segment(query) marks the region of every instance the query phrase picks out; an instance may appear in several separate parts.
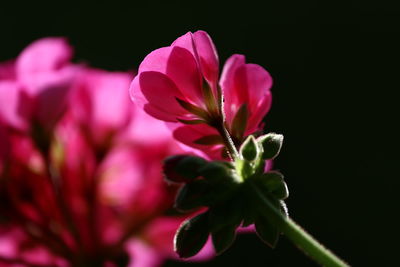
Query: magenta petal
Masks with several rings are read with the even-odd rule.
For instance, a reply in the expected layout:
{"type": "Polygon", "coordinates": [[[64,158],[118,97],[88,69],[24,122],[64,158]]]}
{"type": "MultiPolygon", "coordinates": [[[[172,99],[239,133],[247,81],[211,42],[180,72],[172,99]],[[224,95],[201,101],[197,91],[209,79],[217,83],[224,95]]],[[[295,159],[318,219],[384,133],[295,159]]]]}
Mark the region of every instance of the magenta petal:
{"type": "Polygon", "coordinates": [[[239,102],[238,95],[236,92],[234,79],[236,71],[239,67],[245,64],[245,56],[236,54],[230,57],[226,62],[223,69],[221,76],[220,83],[221,88],[222,88],[225,101],[225,113],[227,121],[231,122],[236,113],[239,108],[239,102]]]}
{"type": "Polygon", "coordinates": [[[18,83],[10,81],[2,81],[0,84],[0,103],[8,103],[0,105],[0,121],[2,120],[4,124],[20,130],[26,130],[28,127],[27,120],[31,114],[32,108],[32,101],[26,93],[21,87],[18,83]]]}
{"type": "Polygon", "coordinates": [[[24,80],[25,78],[30,79],[32,75],[42,72],[54,71],[60,69],[66,65],[69,61],[72,55],[72,48],[68,44],[66,40],[62,38],[45,38],[37,41],[31,44],[26,48],[23,51],[18,58],[16,64],[17,74],[18,78],[24,80]]]}
{"type": "Polygon", "coordinates": [[[169,77],[187,99],[200,104],[202,103],[201,78],[199,70],[195,59],[192,53],[187,50],[187,49],[179,47],[165,47],[156,50],[151,53],[144,59],[139,68],[139,73],[150,71],[154,71],[162,73],[169,77]]]}
{"type": "Polygon", "coordinates": [[[15,65],[15,61],[13,60],[9,60],[11,61],[8,61],[0,63],[0,81],[3,80],[15,80],[16,78],[15,65]]]}
{"type": "Polygon", "coordinates": [[[10,151],[10,143],[5,127],[0,123],[0,177],[2,177],[2,173],[4,169],[5,164],[8,159],[10,151]]]}
{"type": "Polygon", "coordinates": [[[216,86],[218,80],[219,68],[219,61],[217,52],[214,44],[211,38],[206,32],[202,31],[196,31],[193,35],[195,46],[200,63],[201,69],[204,76],[207,81],[209,81],[212,86],[216,86]]]}
{"type": "Polygon", "coordinates": [[[133,106],[128,96],[128,90],[130,83],[131,77],[128,73],[112,72],[108,72],[100,70],[89,70],[82,73],[79,78],[77,84],[71,103],[73,112],[80,122],[88,124],[91,136],[97,143],[104,142],[109,135],[122,130],[127,126],[133,110],[133,106]]]}
{"type": "Polygon", "coordinates": [[[38,120],[42,126],[49,128],[53,127],[54,125],[61,116],[65,108],[66,108],[67,98],[70,91],[71,83],[68,81],[64,81],[66,82],[54,84],[50,84],[43,88],[37,96],[35,110],[36,115],[38,120]]]}
{"type": "Polygon", "coordinates": [[[158,267],[162,264],[164,259],[160,253],[149,245],[144,242],[138,240],[135,240],[128,242],[126,248],[130,256],[131,260],[128,265],[128,267],[158,267]]]}
{"type": "Polygon", "coordinates": [[[217,85],[219,69],[219,62],[217,52],[215,47],[211,39],[207,33],[203,31],[198,31],[194,33],[189,32],[175,40],[171,46],[176,46],[184,48],[190,51],[194,56],[199,66],[204,77],[211,85],[215,93],[216,88],[214,87],[217,85]]]}
{"type": "Polygon", "coordinates": [[[195,144],[194,141],[205,136],[210,135],[217,135],[218,133],[216,130],[207,125],[203,124],[197,125],[186,125],[176,128],[173,133],[174,138],[179,141],[188,146],[198,149],[202,151],[211,159],[221,159],[221,153],[222,145],[203,145],[195,144]]]}
{"type": "Polygon", "coordinates": [[[147,72],[143,72],[136,76],[131,86],[131,94],[132,98],[139,97],[139,103],[143,103],[146,105],[145,101],[147,101],[150,108],[145,110],[151,115],[157,118],[165,118],[167,113],[170,120],[168,121],[176,121],[176,118],[184,115],[188,113],[179,104],[175,98],[185,99],[174,83],[165,75],[159,72],[149,71],[147,72]],[[151,113],[147,111],[150,109],[151,113]]]}
{"type": "Polygon", "coordinates": [[[248,121],[245,135],[248,135],[253,133],[257,130],[258,130],[259,126],[262,121],[264,117],[268,112],[271,107],[272,101],[272,95],[269,91],[265,96],[263,96],[261,100],[258,104],[257,106],[252,112],[251,116],[248,121]]]}
{"type": "Polygon", "coordinates": [[[270,89],[272,85],[272,79],[269,73],[265,69],[258,65],[254,64],[245,64],[245,58],[241,55],[232,55],[225,64],[220,83],[225,97],[225,112],[227,120],[230,123],[238,110],[242,104],[247,104],[250,114],[248,122],[246,134],[250,134],[254,132],[263,118],[270,108],[271,100],[271,96],[270,89]]]}
{"type": "MultiPolygon", "coordinates": [[[[236,74],[235,81],[239,89],[240,88],[246,89],[249,98],[250,104],[256,106],[256,103],[259,103],[262,99],[264,97],[268,94],[270,89],[272,85],[272,79],[269,73],[262,67],[258,65],[254,64],[245,64],[237,69],[236,74]]],[[[240,96],[240,90],[238,93],[240,96]]]]}
{"type": "Polygon", "coordinates": [[[197,61],[197,54],[195,51],[194,44],[193,35],[191,32],[187,32],[186,34],[181,36],[174,41],[171,45],[173,47],[181,47],[186,49],[191,52],[191,53],[195,58],[197,61]]]}

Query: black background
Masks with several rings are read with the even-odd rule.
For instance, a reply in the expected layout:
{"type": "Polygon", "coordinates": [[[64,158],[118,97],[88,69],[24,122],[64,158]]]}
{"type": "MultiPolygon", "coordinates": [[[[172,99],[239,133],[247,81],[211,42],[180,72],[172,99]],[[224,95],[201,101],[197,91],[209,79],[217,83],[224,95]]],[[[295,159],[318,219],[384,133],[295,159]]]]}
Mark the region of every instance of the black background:
{"type": "MultiPolygon", "coordinates": [[[[285,134],[285,145],[274,166],[285,174],[291,195],[287,202],[292,217],[317,238],[354,266],[399,266],[398,252],[399,222],[397,218],[400,156],[398,123],[399,107],[398,98],[400,61],[400,9],[389,1],[348,1],[340,3],[336,1],[243,1],[239,2],[205,1],[161,1],[125,2],[115,1],[96,1],[33,3],[16,2],[11,6],[0,6],[0,61],[13,58],[27,45],[34,40],[46,36],[67,36],[76,50],[76,60],[87,62],[93,66],[110,70],[130,70],[136,68],[147,53],[159,47],[169,45],[174,39],[188,31],[205,30],[212,36],[220,55],[221,64],[233,53],[245,54],[249,62],[260,64],[270,71],[274,79],[272,109],[266,119],[266,130],[285,134]]],[[[192,266],[316,266],[283,237],[274,251],[266,247],[252,235],[242,235],[228,252],[210,262],[192,266]]],[[[190,266],[186,263],[167,262],[165,266],[190,266]]]]}

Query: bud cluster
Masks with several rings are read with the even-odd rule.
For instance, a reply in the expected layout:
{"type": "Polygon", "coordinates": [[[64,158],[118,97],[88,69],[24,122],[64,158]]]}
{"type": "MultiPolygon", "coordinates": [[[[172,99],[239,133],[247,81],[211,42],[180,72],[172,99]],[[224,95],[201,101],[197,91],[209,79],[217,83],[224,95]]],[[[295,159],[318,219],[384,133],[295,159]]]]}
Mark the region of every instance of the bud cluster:
{"type": "Polygon", "coordinates": [[[258,200],[254,198],[251,185],[257,186],[276,208],[286,214],[286,207],[283,200],[288,197],[288,189],[281,173],[274,171],[265,172],[265,161],[275,158],[279,154],[283,139],[282,135],[270,133],[257,138],[251,135],[243,143],[240,148],[240,157],[233,162],[215,161],[208,161],[200,157],[184,155],[173,156],[166,159],[164,165],[165,176],[168,181],[183,184],[178,193],[175,202],[176,209],[183,212],[200,210],[200,214],[183,222],[175,235],[175,251],[183,258],[194,256],[203,248],[210,234],[217,254],[221,253],[230,247],[235,238],[237,228],[249,226],[254,224],[259,237],[273,248],[276,243],[280,233],[279,225],[259,210],[258,200]]]}

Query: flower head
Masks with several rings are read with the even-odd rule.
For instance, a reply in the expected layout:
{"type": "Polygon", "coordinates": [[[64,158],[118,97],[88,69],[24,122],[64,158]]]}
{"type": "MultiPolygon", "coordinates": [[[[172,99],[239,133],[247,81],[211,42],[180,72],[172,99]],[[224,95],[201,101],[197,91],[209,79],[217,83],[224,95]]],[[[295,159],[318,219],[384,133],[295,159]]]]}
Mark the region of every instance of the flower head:
{"type": "Polygon", "coordinates": [[[174,131],[175,138],[187,145],[201,149],[213,158],[218,158],[222,147],[217,128],[220,123],[225,123],[236,143],[240,144],[246,136],[257,131],[263,118],[268,111],[271,103],[271,97],[270,88],[272,84],[272,80],[268,72],[258,65],[245,63],[245,58],[241,55],[234,55],[228,59],[219,78],[219,61],[216,49],[209,35],[203,31],[198,31],[194,33],[190,32],[180,37],[169,46],[158,49],[147,55],[139,67],[138,74],[134,79],[131,85],[131,98],[149,114],[158,119],[169,122],[174,131]]]}
{"type": "MultiPolygon", "coordinates": [[[[163,158],[182,151],[172,137],[166,126],[128,103],[129,99],[128,91],[131,75],[127,73],[102,71],[80,66],[80,71],[72,76],[66,75],[68,83],[64,83],[64,68],[73,69],[79,68],[68,61],[70,53],[65,54],[64,40],[51,38],[38,41],[26,49],[18,59],[22,63],[14,64],[6,78],[0,81],[3,90],[0,95],[0,264],[35,266],[122,266],[145,267],[159,266],[166,258],[175,258],[172,243],[174,231],[187,216],[170,214],[177,186],[164,183],[161,171],[163,158]],[[35,110],[23,117],[16,107],[25,103],[19,95],[26,93],[34,100],[35,110]],[[48,129],[47,134],[37,138],[33,127],[40,118],[44,121],[38,126],[48,129]],[[49,84],[62,84],[62,94],[55,93],[49,84]],[[6,91],[4,84],[12,84],[6,91]],[[17,73],[18,79],[12,75],[13,71],[17,73]],[[38,112],[49,108],[46,113],[38,112]],[[4,105],[12,100],[11,105],[4,105]]],[[[212,251],[207,247],[202,257],[211,257],[212,251]]]]}

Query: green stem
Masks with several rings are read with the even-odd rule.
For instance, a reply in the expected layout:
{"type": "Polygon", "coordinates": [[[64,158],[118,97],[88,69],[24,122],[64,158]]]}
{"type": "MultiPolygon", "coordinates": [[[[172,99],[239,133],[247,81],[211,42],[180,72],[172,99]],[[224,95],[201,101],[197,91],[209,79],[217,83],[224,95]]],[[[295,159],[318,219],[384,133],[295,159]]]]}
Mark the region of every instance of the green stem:
{"type": "Polygon", "coordinates": [[[238,159],[240,157],[235,145],[228,131],[224,125],[224,122],[221,122],[222,126],[217,126],[216,128],[223,139],[226,147],[232,160],[238,159]]]}
{"type": "Polygon", "coordinates": [[[255,193],[262,204],[263,204],[263,208],[268,215],[268,219],[272,220],[279,226],[281,231],[301,250],[310,257],[318,263],[323,266],[330,267],[348,267],[350,266],[326,248],[313,237],[309,234],[303,229],[295,222],[289,217],[285,215],[273,205],[263,193],[259,190],[257,186],[252,183],[250,183],[255,193]]]}

